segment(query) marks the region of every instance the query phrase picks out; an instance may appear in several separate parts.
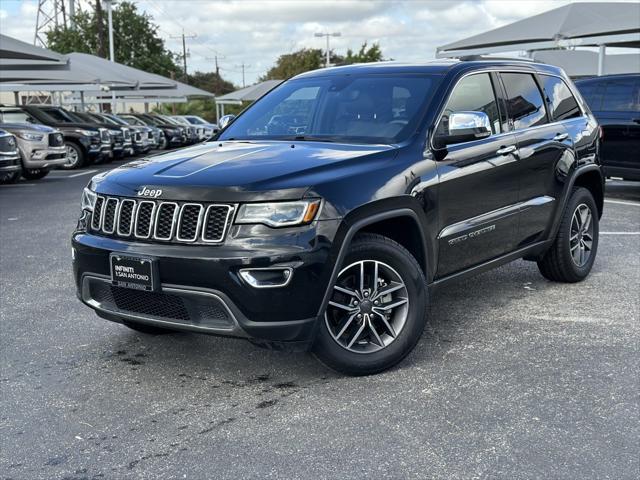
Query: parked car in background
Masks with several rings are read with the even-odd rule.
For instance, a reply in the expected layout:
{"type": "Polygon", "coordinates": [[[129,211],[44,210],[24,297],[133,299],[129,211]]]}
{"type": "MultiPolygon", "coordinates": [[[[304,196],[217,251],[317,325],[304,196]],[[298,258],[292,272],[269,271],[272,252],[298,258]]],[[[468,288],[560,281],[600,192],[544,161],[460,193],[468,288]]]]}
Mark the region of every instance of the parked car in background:
{"type": "Polygon", "coordinates": [[[611,75],[575,81],[576,85],[587,102],[603,130],[603,138],[601,156],[606,177],[620,177],[626,180],[640,181],[640,75],[634,74],[627,75],[611,75]]]}
{"type": "Polygon", "coordinates": [[[217,133],[218,133],[219,129],[218,125],[214,123],[208,122],[201,117],[194,115],[182,115],[181,117],[185,119],[190,123],[194,125],[202,125],[205,129],[205,133],[208,139],[212,137],[217,133]]]}
{"type": "MultiPolygon", "coordinates": [[[[204,126],[200,125],[194,125],[184,118],[180,116],[170,116],[170,118],[178,123],[187,127],[192,131],[195,131],[196,135],[197,141],[200,142],[207,140],[211,135],[207,136],[204,126]]],[[[212,131],[210,128],[210,134],[212,131]]]]}
{"type": "Polygon", "coordinates": [[[166,144],[163,148],[167,149],[173,147],[183,146],[187,144],[187,135],[186,128],[173,123],[169,123],[158,117],[147,114],[136,114],[131,114],[121,115],[125,120],[131,117],[138,119],[148,125],[154,126],[161,129],[164,133],[166,144]]]}
{"type": "Polygon", "coordinates": [[[0,184],[13,183],[19,179],[21,170],[20,163],[20,158],[17,145],[17,142],[14,135],[0,128],[0,184]]]}
{"type": "Polygon", "coordinates": [[[156,113],[151,115],[170,125],[175,125],[180,127],[184,131],[186,136],[185,143],[186,145],[190,145],[198,142],[198,138],[197,129],[189,124],[184,124],[172,118],[171,116],[159,114],[156,113]]]}
{"type": "MultiPolygon", "coordinates": [[[[96,117],[89,113],[83,112],[73,112],[66,110],[64,110],[74,121],[83,121],[89,123],[93,123],[99,127],[108,129],[111,140],[111,153],[110,157],[104,159],[105,162],[109,162],[114,159],[123,158],[126,154],[126,134],[131,135],[127,127],[123,127],[104,122],[102,118],[96,117]]],[[[51,110],[45,107],[45,112],[51,114],[51,110]]],[[[51,107],[56,109],[61,107],[51,107]]]]}
{"type": "Polygon", "coordinates": [[[148,152],[152,149],[158,148],[159,138],[158,129],[147,126],[134,126],[130,125],[125,121],[114,114],[104,113],[100,114],[93,114],[101,117],[108,122],[112,122],[116,124],[130,129],[133,133],[133,149],[135,154],[143,154],[148,152]]]}
{"type": "Polygon", "coordinates": [[[64,135],[58,130],[44,125],[21,123],[0,123],[0,128],[15,135],[20,157],[20,169],[18,176],[22,175],[25,179],[30,180],[40,179],[46,176],[52,168],[65,165],[67,161],[67,150],[64,143],[64,135]]]}
{"type": "Polygon", "coordinates": [[[167,143],[164,132],[162,129],[156,126],[146,123],[141,119],[129,114],[121,114],[115,115],[111,114],[107,114],[111,118],[117,121],[122,122],[130,126],[131,128],[145,130],[150,128],[153,138],[152,149],[164,149],[167,147],[167,143]]]}
{"type": "MultiPolygon", "coordinates": [[[[23,105],[10,107],[0,107],[0,121],[8,123],[22,123],[43,124],[58,129],[63,133],[65,146],[67,150],[67,162],[59,168],[74,169],[96,161],[111,154],[111,139],[108,129],[98,127],[92,123],[72,123],[71,116],[62,121],[47,114],[40,107],[23,105]]],[[[57,116],[67,116],[61,108],[57,116]]]]}

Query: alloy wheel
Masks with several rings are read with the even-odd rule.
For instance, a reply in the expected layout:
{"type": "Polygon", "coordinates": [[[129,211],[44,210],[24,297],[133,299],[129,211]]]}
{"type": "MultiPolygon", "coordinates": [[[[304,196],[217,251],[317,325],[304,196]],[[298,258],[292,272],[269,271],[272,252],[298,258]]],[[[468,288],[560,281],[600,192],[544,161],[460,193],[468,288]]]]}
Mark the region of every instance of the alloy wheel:
{"type": "Polygon", "coordinates": [[[72,168],[76,166],[79,160],[79,154],[77,150],[73,147],[69,145],[66,146],[67,156],[67,163],[65,166],[68,168],[72,168]]]}
{"type": "Polygon", "coordinates": [[[383,262],[372,260],[363,260],[351,264],[340,272],[325,314],[326,326],[333,339],[342,347],[349,351],[357,353],[372,353],[387,347],[395,341],[407,322],[409,304],[407,288],[400,275],[390,266],[383,262]]]}
{"type": "Polygon", "coordinates": [[[590,208],[586,204],[582,203],[577,206],[572,216],[570,240],[570,249],[573,262],[579,267],[586,265],[591,256],[593,245],[593,234],[594,230],[593,221],[593,216],[590,208]]]}

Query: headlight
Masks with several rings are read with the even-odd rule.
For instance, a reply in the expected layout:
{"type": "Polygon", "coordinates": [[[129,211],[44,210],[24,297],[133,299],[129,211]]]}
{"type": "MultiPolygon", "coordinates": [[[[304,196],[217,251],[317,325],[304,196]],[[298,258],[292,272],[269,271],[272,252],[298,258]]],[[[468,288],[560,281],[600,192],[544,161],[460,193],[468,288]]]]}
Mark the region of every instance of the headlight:
{"type": "Polygon", "coordinates": [[[281,227],[305,224],[311,223],[319,210],[320,200],[312,200],[310,201],[281,202],[267,203],[245,204],[240,207],[236,219],[236,223],[241,224],[264,224],[273,227],[281,227]]]}
{"type": "Polygon", "coordinates": [[[82,195],[81,202],[81,206],[82,210],[87,210],[93,212],[96,202],[97,198],[97,194],[88,188],[84,188],[82,195]]]}
{"type": "Polygon", "coordinates": [[[39,141],[43,140],[44,136],[44,134],[33,133],[27,132],[21,132],[17,135],[21,138],[30,141],[39,141]]]}
{"type": "Polygon", "coordinates": [[[91,136],[89,137],[98,136],[100,132],[87,130],[82,129],[76,129],[75,132],[85,136],[91,136]]]}

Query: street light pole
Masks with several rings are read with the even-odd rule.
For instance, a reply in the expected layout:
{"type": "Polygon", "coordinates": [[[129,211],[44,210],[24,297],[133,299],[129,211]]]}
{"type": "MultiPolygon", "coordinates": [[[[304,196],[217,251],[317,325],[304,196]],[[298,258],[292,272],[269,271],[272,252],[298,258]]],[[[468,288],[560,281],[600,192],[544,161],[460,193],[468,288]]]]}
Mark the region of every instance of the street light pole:
{"type": "MultiPolygon", "coordinates": [[[[112,8],[111,0],[105,0],[108,18],[108,26],[109,48],[109,56],[111,62],[115,62],[114,48],[113,33],[112,8]]],[[[115,91],[112,90],[111,113],[116,114],[116,106],[115,91]]]]}
{"type": "Polygon", "coordinates": [[[327,32],[319,32],[314,34],[315,37],[326,37],[326,62],[325,66],[327,69],[330,65],[330,37],[340,37],[342,33],[338,32],[329,33],[327,32]]]}

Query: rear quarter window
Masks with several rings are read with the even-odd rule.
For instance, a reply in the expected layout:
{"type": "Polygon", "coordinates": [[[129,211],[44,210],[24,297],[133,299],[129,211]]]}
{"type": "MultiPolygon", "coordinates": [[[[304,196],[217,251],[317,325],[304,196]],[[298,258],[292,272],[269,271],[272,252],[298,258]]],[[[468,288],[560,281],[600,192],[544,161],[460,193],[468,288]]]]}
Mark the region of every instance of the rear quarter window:
{"type": "Polygon", "coordinates": [[[507,107],[510,119],[513,123],[515,129],[518,130],[544,124],[547,120],[546,110],[542,95],[532,74],[525,73],[500,73],[507,95],[507,107]]]}
{"type": "Polygon", "coordinates": [[[553,120],[564,120],[572,118],[580,117],[582,113],[576,100],[568,86],[561,78],[547,75],[540,75],[544,91],[550,111],[550,115],[553,120]]]}
{"type": "Polygon", "coordinates": [[[606,111],[633,112],[640,112],[640,82],[634,78],[616,79],[610,80],[605,83],[605,87],[601,110],[606,111]]]}

